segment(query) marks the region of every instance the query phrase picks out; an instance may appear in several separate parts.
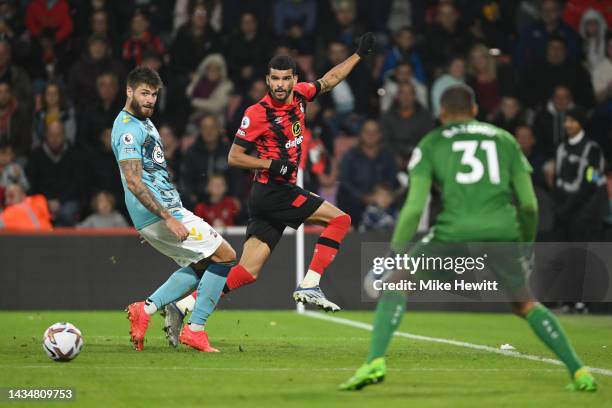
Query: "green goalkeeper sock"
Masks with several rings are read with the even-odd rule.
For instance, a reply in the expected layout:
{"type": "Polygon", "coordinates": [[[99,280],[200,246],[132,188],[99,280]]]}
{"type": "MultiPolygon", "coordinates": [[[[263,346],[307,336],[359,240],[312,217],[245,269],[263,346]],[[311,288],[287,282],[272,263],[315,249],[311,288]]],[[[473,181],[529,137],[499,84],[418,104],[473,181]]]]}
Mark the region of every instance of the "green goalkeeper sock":
{"type": "Polygon", "coordinates": [[[575,372],[584,365],[580,360],[555,315],[543,305],[539,304],[528,312],[526,319],[535,333],[548,347],[566,366],[570,373],[570,376],[573,378],[575,372]]]}
{"type": "Polygon", "coordinates": [[[394,332],[399,325],[406,309],[406,295],[404,292],[392,291],[385,291],[381,297],[377,305],[371,342],[370,352],[368,356],[368,362],[380,357],[384,357],[394,332]]]}

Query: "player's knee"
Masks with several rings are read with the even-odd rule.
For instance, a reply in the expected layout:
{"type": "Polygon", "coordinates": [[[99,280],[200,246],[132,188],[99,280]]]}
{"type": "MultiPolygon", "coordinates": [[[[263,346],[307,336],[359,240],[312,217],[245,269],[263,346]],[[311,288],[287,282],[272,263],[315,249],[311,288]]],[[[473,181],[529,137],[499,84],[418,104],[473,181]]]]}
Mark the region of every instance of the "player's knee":
{"type": "Polygon", "coordinates": [[[332,224],[344,230],[348,230],[351,226],[351,222],[352,222],[350,215],[346,214],[347,213],[342,213],[342,215],[340,215],[334,218],[330,221],[330,224],[332,224]]]}
{"type": "Polygon", "coordinates": [[[512,307],[513,311],[517,316],[525,318],[529,312],[535,307],[536,303],[534,302],[529,301],[525,301],[523,302],[516,302],[512,303],[512,307]]]}

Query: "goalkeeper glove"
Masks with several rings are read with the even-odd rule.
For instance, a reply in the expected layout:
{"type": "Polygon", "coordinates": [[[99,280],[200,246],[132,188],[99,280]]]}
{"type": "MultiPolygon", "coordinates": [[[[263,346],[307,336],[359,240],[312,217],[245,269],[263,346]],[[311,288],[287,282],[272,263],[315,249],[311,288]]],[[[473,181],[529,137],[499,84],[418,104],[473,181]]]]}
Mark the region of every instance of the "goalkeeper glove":
{"type": "Polygon", "coordinates": [[[373,32],[368,32],[359,38],[358,43],[358,47],[356,52],[359,56],[363,58],[363,57],[372,53],[374,48],[375,42],[375,38],[373,32]]]}

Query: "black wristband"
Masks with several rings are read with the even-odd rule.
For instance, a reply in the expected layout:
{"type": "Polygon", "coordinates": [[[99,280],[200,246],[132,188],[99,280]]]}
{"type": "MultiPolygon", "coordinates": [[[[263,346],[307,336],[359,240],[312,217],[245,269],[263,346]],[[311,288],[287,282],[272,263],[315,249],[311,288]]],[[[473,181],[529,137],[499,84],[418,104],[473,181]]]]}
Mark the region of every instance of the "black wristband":
{"type": "Polygon", "coordinates": [[[271,174],[281,176],[287,179],[289,179],[293,173],[296,168],[293,164],[285,160],[272,160],[270,165],[269,170],[271,174]]]}

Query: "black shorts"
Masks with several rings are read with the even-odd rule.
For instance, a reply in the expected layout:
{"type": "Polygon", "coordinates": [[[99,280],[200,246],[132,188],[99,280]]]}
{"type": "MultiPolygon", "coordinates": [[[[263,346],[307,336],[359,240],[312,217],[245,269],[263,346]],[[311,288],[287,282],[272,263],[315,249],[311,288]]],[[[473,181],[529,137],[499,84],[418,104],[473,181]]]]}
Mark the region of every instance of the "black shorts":
{"type": "Polygon", "coordinates": [[[296,229],[320,207],[324,201],[321,197],[292,184],[264,184],[255,182],[252,187],[248,202],[249,218],[246,237],[254,236],[269,246],[272,251],[281,237],[286,226],[296,229]]]}

